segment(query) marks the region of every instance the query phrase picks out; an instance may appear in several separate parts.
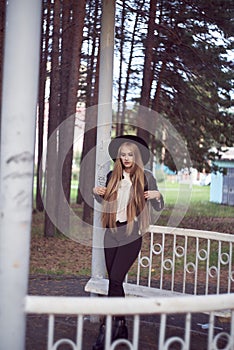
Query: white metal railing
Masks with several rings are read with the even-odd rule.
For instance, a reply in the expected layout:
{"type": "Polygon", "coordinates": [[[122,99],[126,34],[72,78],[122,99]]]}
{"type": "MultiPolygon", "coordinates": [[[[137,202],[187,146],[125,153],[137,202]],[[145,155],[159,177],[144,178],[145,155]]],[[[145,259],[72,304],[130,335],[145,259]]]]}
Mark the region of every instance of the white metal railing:
{"type": "Polygon", "coordinates": [[[144,242],[137,262],[129,272],[126,285],[130,290],[129,295],[134,295],[135,291],[131,292],[132,285],[144,292],[141,294],[145,296],[151,289],[150,298],[105,298],[93,298],[81,297],[77,298],[71,297],[49,297],[27,296],[25,302],[25,312],[28,314],[32,313],[45,314],[49,316],[48,337],[48,350],[56,350],[63,344],[68,344],[73,350],[86,349],[83,339],[83,334],[85,326],[84,319],[87,315],[91,317],[95,315],[107,315],[106,340],[105,349],[114,350],[120,342],[124,343],[128,349],[138,350],[141,337],[140,329],[141,319],[145,315],[160,315],[160,325],[157,333],[151,334],[156,350],[168,350],[172,348],[174,343],[180,344],[180,349],[189,350],[191,345],[191,330],[192,320],[197,314],[198,320],[201,313],[207,313],[208,320],[205,326],[207,330],[207,339],[201,348],[211,350],[234,350],[234,258],[233,254],[234,236],[215,232],[183,229],[166,227],[151,226],[150,233],[144,237],[144,242]],[[112,315],[124,314],[132,318],[132,340],[119,340],[111,344],[111,329],[112,315]],[[77,323],[76,340],[62,338],[56,341],[54,337],[56,315],[77,315],[77,323]],[[170,337],[167,332],[170,315],[176,318],[183,313],[184,321],[184,333],[182,337],[180,332],[170,337]],[[217,320],[221,315],[226,317],[225,329],[216,326],[217,320]],[[170,297],[163,297],[165,289],[170,297]],[[226,339],[221,348],[222,339],[226,339]]]}
{"type": "Polygon", "coordinates": [[[126,279],[126,282],[130,281],[139,285],[143,285],[171,291],[189,294],[212,294],[229,293],[234,292],[234,235],[215,232],[157,226],[150,226],[150,233],[145,235],[143,247],[138,259],[138,265],[133,266],[126,279]]]}
{"type": "Polygon", "coordinates": [[[56,297],[34,296],[27,296],[25,300],[25,312],[28,314],[45,314],[49,315],[48,335],[48,350],[57,350],[61,344],[69,344],[73,350],[87,349],[83,343],[84,323],[83,323],[85,315],[107,315],[106,340],[105,349],[114,350],[120,342],[126,344],[130,350],[135,350],[139,349],[140,316],[145,315],[161,315],[161,320],[159,330],[159,337],[155,336],[153,341],[159,350],[169,350],[174,343],[181,343],[181,350],[190,349],[191,341],[191,321],[193,315],[206,312],[209,318],[207,326],[208,330],[207,335],[207,339],[202,348],[209,350],[217,350],[221,349],[234,350],[234,294],[222,294],[218,295],[186,296],[166,298],[108,298],[104,297],[98,299],[98,304],[96,298],[78,297],[56,297]],[[125,314],[133,317],[132,336],[132,340],[117,340],[111,346],[111,325],[112,315],[125,314]],[[77,315],[77,322],[76,341],[64,337],[54,342],[55,315],[77,315]],[[173,336],[166,335],[167,323],[167,316],[171,314],[185,314],[185,319],[184,336],[173,334],[173,336]],[[213,311],[221,311],[225,309],[232,310],[230,316],[230,326],[224,331],[215,326],[215,316],[213,311]],[[225,347],[220,348],[220,340],[225,337],[225,347]]]}

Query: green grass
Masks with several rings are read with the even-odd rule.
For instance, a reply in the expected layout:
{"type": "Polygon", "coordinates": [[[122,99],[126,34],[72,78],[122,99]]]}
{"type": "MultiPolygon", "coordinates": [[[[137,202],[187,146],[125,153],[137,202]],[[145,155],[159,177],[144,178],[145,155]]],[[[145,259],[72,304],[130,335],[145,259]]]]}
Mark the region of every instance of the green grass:
{"type": "Polygon", "coordinates": [[[234,207],[232,206],[222,205],[217,203],[213,203],[209,201],[210,195],[210,186],[202,186],[194,185],[191,187],[186,184],[181,184],[168,182],[164,182],[159,184],[159,188],[164,196],[165,203],[165,207],[164,212],[169,214],[174,208],[178,208],[178,210],[182,210],[187,209],[186,216],[197,217],[195,216],[210,217],[234,217],[234,207]]]}
{"type": "Polygon", "coordinates": [[[209,201],[210,191],[210,187],[208,186],[201,186],[195,185],[191,186],[188,184],[181,184],[168,182],[164,182],[164,183],[159,184],[159,188],[163,195],[164,195],[165,201],[168,205],[173,205],[173,206],[177,203],[183,204],[183,200],[187,202],[194,203],[194,204],[200,202],[207,202],[209,201]]]}

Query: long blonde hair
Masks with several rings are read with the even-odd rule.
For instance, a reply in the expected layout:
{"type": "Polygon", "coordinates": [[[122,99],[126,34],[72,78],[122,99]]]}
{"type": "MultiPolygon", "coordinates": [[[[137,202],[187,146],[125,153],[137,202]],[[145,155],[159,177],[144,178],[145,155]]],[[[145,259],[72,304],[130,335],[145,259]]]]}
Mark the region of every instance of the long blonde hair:
{"type": "Polygon", "coordinates": [[[132,169],[130,173],[130,178],[132,182],[132,186],[130,192],[130,196],[129,201],[127,207],[127,235],[130,235],[133,229],[134,221],[137,216],[139,223],[140,229],[142,233],[146,231],[149,225],[149,217],[148,208],[144,196],[144,166],[142,160],[141,154],[138,147],[134,143],[128,142],[124,142],[119,148],[117,158],[115,162],[112,174],[107,186],[106,194],[105,194],[103,203],[102,222],[103,227],[107,227],[114,231],[116,230],[116,222],[117,200],[117,194],[120,182],[122,180],[123,172],[123,167],[122,162],[120,158],[122,147],[125,146],[129,148],[133,153],[133,158],[134,164],[132,169]]]}

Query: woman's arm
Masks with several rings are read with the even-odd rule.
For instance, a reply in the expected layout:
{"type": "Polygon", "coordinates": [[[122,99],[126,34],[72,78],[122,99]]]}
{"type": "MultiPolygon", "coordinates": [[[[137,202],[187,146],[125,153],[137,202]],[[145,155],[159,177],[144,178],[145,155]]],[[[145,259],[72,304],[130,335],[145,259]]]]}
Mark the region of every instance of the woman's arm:
{"type": "Polygon", "coordinates": [[[156,211],[161,211],[164,207],[164,200],[162,195],[159,191],[158,189],[156,180],[153,175],[149,170],[145,170],[145,174],[146,180],[144,195],[145,199],[150,200],[153,207],[156,211]]]}
{"type": "Polygon", "coordinates": [[[98,186],[94,187],[92,191],[95,199],[100,203],[101,203],[106,192],[107,186],[108,183],[112,172],[109,172],[107,175],[106,186],[98,186]]]}
{"type": "Polygon", "coordinates": [[[106,190],[106,187],[98,186],[96,187],[94,187],[92,193],[93,191],[93,195],[94,197],[97,201],[97,202],[101,203],[105,194],[106,190]]]}

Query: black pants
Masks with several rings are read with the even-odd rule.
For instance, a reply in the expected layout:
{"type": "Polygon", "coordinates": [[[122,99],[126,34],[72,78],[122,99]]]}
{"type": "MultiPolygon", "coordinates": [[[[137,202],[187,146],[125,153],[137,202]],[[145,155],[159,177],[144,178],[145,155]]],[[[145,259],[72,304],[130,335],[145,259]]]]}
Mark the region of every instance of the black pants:
{"type": "Polygon", "coordinates": [[[109,281],[109,285],[108,296],[113,297],[124,297],[125,295],[123,287],[123,284],[125,276],[134,262],[138,256],[142,243],[142,238],[138,232],[138,223],[136,222],[132,233],[128,238],[126,235],[126,223],[117,223],[117,232],[113,233],[110,229],[106,229],[104,240],[104,247],[106,266],[108,274],[109,281]]]}

